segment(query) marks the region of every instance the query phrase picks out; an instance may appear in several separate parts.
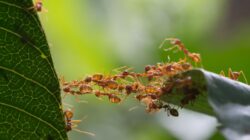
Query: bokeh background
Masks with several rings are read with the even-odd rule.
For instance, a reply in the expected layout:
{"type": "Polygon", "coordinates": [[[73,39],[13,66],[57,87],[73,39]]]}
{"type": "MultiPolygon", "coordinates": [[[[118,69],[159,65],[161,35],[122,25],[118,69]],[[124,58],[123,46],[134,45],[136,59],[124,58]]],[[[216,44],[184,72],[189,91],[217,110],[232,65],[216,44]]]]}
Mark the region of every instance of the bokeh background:
{"type": "MultiPolygon", "coordinates": [[[[250,80],[250,10],[250,0],[208,0],[204,1],[190,0],[105,0],[63,0],[57,1],[43,0],[44,6],[48,11],[39,14],[47,36],[56,70],[59,76],[64,76],[66,80],[80,79],[86,75],[99,72],[108,74],[112,69],[126,65],[132,67],[137,71],[143,71],[143,67],[148,64],[153,64],[167,60],[167,53],[157,48],[166,37],[176,37],[181,39],[190,51],[201,53],[203,65],[205,69],[218,73],[222,70],[227,71],[230,66],[235,71],[243,70],[249,82],[250,80]]],[[[97,135],[93,137],[72,131],[68,133],[70,139],[75,140],[153,140],[173,140],[177,139],[188,140],[222,139],[216,130],[217,122],[215,118],[183,109],[180,112],[180,117],[168,117],[166,113],[162,112],[150,115],[144,112],[144,108],[136,101],[132,99],[128,99],[123,103],[118,105],[110,103],[106,100],[101,101],[92,96],[79,97],[89,103],[77,103],[75,98],[71,96],[67,96],[63,99],[63,103],[72,105],[75,113],[74,119],[79,119],[88,116],[78,127],[78,129],[93,132],[97,135]],[[129,111],[130,107],[139,106],[135,110],[129,111]]],[[[175,55],[171,55],[172,60],[178,59],[175,55]]]]}

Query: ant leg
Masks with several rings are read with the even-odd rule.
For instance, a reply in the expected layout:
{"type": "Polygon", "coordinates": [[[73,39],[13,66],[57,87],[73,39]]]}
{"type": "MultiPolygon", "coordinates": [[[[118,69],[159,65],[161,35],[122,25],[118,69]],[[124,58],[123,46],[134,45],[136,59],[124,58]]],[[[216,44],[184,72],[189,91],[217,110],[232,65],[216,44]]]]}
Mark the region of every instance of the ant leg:
{"type": "Polygon", "coordinates": [[[220,73],[220,75],[225,77],[225,72],[222,70],[220,73]]]}
{"type": "Polygon", "coordinates": [[[42,8],[42,12],[44,13],[48,13],[48,9],[44,8],[42,8]]]}
{"type": "Polygon", "coordinates": [[[169,55],[167,57],[167,63],[170,63],[171,61],[171,59],[169,55]]]}
{"type": "Polygon", "coordinates": [[[111,71],[118,72],[122,72],[120,71],[124,70],[128,68],[127,66],[123,66],[116,68],[111,71]]]}
{"type": "Polygon", "coordinates": [[[74,126],[74,128],[78,126],[78,124],[82,122],[82,120],[71,120],[72,126],[73,128],[74,126]]]}
{"type": "Polygon", "coordinates": [[[142,83],[136,75],[134,76],[130,75],[126,76],[131,79],[133,81],[137,82],[141,84],[142,83]]]}
{"type": "Polygon", "coordinates": [[[235,80],[234,75],[233,77],[233,72],[231,68],[229,68],[228,71],[228,77],[231,79],[235,80]]]}
{"type": "Polygon", "coordinates": [[[82,100],[79,99],[78,95],[75,95],[75,101],[78,103],[88,103],[88,101],[82,100]]]}
{"type": "Polygon", "coordinates": [[[67,106],[71,108],[73,108],[73,105],[71,105],[67,103],[63,102],[63,105],[67,106]]]}
{"type": "Polygon", "coordinates": [[[73,95],[75,94],[73,94],[64,92],[64,96],[63,94],[62,99],[65,99],[67,95],[71,95],[69,94],[73,95]]]}
{"type": "Polygon", "coordinates": [[[83,118],[82,116],[82,120],[81,118],[82,121],[86,119],[87,119],[88,116],[86,114],[83,118]]]}
{"type": "Polygon", "coordinates": [[[119,104],[121,104],[128,98],[129,94],[126,94],[124,98],[123,98],[119,104]]]}
{"type": "Polygon", "coordinates": [[[248,81],[243,71],[241,70],[240,72],[242,75],[246,83],[247,85],[248,83],[248,81]]]}
{"type": "Polygon", "coordinates": [[[138,108],[138,106],[133,106],[135,107],[132,107],[128,110],[129,112],[134,110],[138,108]]]}
{"type": "Polygon", "coordinates": [[[166,113],[167,111],[167,116],[170,116],[169,110],[167,108],[166,113]]]}
{"type": "Polygon", "coordinates": [[[132,84],[134,82],[124,79],[120,78],[122,79],[119,79],[121,83],[123,83],[127,85],[128,84],[132,84]]]}
{"type": "Polygon", "coordinates": [[[95,134],[90,132],[84,131],[74,128],[73,129],[74,131],[85,134],[92,136],[95,136],[95,134]]]}
{"type": "Polygon", "coordinates": [[[160,43],[159,49],[161,49],[164,45],[166,41],[172,41],[177,39],[173,38],[166,38],[166,40],[165,38],[161,44],[160,43]]]}

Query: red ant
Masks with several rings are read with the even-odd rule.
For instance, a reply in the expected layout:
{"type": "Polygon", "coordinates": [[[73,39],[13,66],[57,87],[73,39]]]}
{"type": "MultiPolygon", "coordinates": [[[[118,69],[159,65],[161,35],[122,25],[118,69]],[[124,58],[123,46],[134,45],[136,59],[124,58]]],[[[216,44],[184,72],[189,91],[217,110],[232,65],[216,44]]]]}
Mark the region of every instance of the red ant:
{"type": "Polygon", "coordinates": [[[180,48],[178,49],[182,51],[183,51],[185,55],[189,57],[190,59],[196,63],[202,62],[201,61],[201,59],[200,54],[196,53],[192,53],[188,51],[184,45],[179,39],[175,38],[169,38],[165,39],[162,43],[159,48],[162,48],[163,44],[167,41],[170,41],[170,44],[174,45],[176,45],[168,49],[165,49],[165,51],[171,50],[175,48],[176,47],[180,48]]]}
{"type": "MultiPolygon", "coordinates": [[[[246,77],[243,71],[242,70],[238,72],[234,71],[233,72],[231,68],[229,68],[228,71],[228,77],[233,80],[238,80],[239,76],[242,75],[246,83],[248,84],[247,78],[246,77]]],[[[220,75],[225,76],[225,74],[223,70],[222,72],[221,70],[220,75]]]]}
{"type": "Polygon", "coordinates": [[[113,80],[100,80],[102,81],[98,81],[97,84],[102,87],[105,88],[112,89],[113,90],[117,89],[119,85],[118,84],[118,83],[113,80]]]}
{"type": "Polygon", "coordinates": [[[161,92],[161,90],[157,87],[150,85],[146,86],[145,86],[144,90],[146,94],[147,93],[157,94],[161,92]]]}
{"type": "Polygon", "coordinates": [[[65,120],[66,126],[66,128],[65,128],[67,132],[72,130],[85,134],[92,136],[95,136],[95,134],[90,132],[82,131],[78,129],[74,128],[83,120],[72,120],[74,114],[73,113],[70,109],[66,109],[68,110],[64,111],[65,120]]]}
{"type": "Polygon", "coordinates": [[[99,91],[95,91],[95,95],[96,97],[107,96],[108,97],[110,102],[113,103],[120,103],[121,101],[121,99],[117,96],[113,94],[109,93],[104,93],[99,91]]]}
{"type": "Polygon", "coordinates": [[[103,79],[104,77],[104,75],[97,73],[99,74],[94,74],[92,77],[92,81],[97,82],[103,79]]]}
{"type": "Polygon", "coordinates": [[[35,0],[34,5],[35,6],[30,7],[29,10],[32,9],[36,11],[37,12],[48,12],[48,10],[44,8],[43,9],[43,4],[42,0],[35,0]]]}
{"type": "Polygon", "coordinates": [[[139,100],[146,105],[146,112],[150,113],[155,112],[157,112],[159,110],[159,106],[158,108],[157,104],[154,103],[154,101],[151,96],[145,96],[141,98],[143,99],[139,100]]]}
{"type": "Polygon", "coordinates": [[[108,94],[109,99],[111,103],[120,103],[121,101],[121,99],[117,96],[113,94],[108,94]]]}
{"type": "Polygon", "coordinates": [[[92,77],[87,76],[84,80],[85,83],[90,83],[92,81],[92,77]]]}
{"type": "Polygon", "coordinates": [[[94,90],[91,88],[91,86],[83,84],[79,86],[80,95],[81,94],[85,94],[90,93],[94,90]]]}

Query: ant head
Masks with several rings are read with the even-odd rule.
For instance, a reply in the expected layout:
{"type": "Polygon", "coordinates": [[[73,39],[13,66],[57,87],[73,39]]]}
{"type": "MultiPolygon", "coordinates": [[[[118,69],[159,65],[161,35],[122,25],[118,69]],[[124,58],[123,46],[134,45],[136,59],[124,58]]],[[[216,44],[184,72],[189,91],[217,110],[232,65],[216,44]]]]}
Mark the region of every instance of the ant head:
{"type": "Polygon", "coordinates": [[[146,66],[145,67],[145,71],[146,73],[152,68],[150,67],[152,66],[148,65],[146,66]]]}
{"type": "Polygon", "coordinates": [[[87,76],[84,80],[84,82],[88,83],[92,81],[92,78],[89,76],[87,76]]]}
{"type": "Polygon", "coordinates": [[[129,94],[131,93],[133,89],[131,85],[126,85],[125,90],[126,88],[126,93],[129,94]]]}
{"type": "Polygon", "coordinates": [[[64,114],[67,119],[69,119],[73,118],[73,111],[70,110],[72,109],[68,109],[64,111],[64,114]]]}
{"type": "Polygon", "coordinates": [[[71,90],[72,89],[68,86],[65,86],[63,89],[64,92],[69,93],[71,90]]]}
{"type": "Polygon", "coordinates": [[[128,76],[129,74],[130,73],[126,70],[125,69],[122,73],[123,76],[128,76]]]}

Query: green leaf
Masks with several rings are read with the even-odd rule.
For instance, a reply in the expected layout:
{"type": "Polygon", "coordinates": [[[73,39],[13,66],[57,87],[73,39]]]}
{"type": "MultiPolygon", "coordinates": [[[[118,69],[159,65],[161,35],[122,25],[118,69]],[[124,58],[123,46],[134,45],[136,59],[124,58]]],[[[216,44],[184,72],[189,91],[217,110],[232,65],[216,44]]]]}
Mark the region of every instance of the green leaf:
{"type": "Polygon", "coordinates": [[[32,0],[0,0],[0,139],[62,139],[68,139],[65,130],[65,123],[63,113],[61,106],[61,101],[59,83],[52,61],[46,38],[38,17],[35,10],[31,8],[33,5],[32,0]]]}
{"type": "MultiPolygon", "coordinates": [[[[192,110],[197,111],[211,115],[216,116],[221,125],[219,128],[224,135],[228,139],[250,139],[250,105],[250,86],[237,81],[232,80],[216,74],[211,72],[206,71],[201,69],[195,69],[181,74],[183,76],[191,76],[192,80],[192,83],[201,94],[195,100],[193,104],[190,104],[184,107],[192,110]]],[[[170,97],[166,94],[162,99],[171,103],[179,105],[180,101],[183,96],[183,92],[180,90],[174,90],[176,97],[170,97]]]]}

